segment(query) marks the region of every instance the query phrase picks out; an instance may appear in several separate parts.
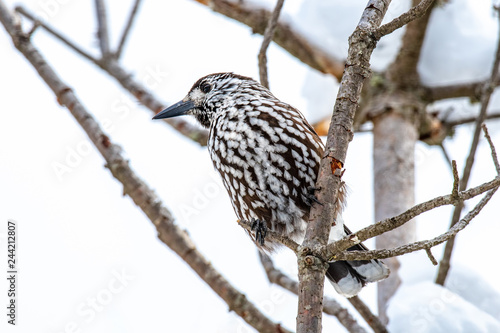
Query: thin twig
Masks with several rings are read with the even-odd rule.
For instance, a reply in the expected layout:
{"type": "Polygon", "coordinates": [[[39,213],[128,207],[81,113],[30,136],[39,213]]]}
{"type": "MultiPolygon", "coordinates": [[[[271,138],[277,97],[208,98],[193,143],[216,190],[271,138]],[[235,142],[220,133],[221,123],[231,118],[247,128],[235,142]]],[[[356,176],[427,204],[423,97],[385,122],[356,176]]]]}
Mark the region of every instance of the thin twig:
{"type": "Polygon", "coordinates": [[[495,147],[489,134],[488,128],[487,128],[486,124],[483,124],[482,126],[484,133],[485,137],[487,140],[491,150],[491,153],[494,164],[498,175],[500,175],[500,166],[497,155],[495,147]]]}
{"type": "MultiPolygon", "coordinates": [[[[140,83],[113,58],[108,58],[107,61],[102,61],[94,57],[87,53],[63,36],[53,28],[42,20],[29,13],[26,9],[19,7],[16,10],[32,21],[38,21],[41,27],[68,46],[104,70],[121,84],[123,88],[130,92],[137,100],[156,114],[162,110],[166,105],[149,90],[140,83]]],[[[200,128],[180,118],[169,118],[164,121],[183,135],[205,147],[208,137],[208,131],[200,128]]]]}
{"type": "Polygon", "coordinates": [[[499,187],[495,187],[487,192],[485,196],[481,200],[466,216],[446,232],[432,239],[423,241],[419,241],[409,244],[390,249],[363,251],[344,251],[334,256],[338,260],[360,260],[383,259],[402,255],[413,252],[430,248],[445,242],[453,237],[467,226],[474,217],[476,217],[488,202],[499,187]]]}
{"type": "MultiPolygon", "coordinates": [[[[486,117],[487,110],[492,94],[494,90],[495,84],[499,78],[500,52],[500,24],[499,29],[495,58],[491,73],[489,80],[483,88],[481,100],[481,108],[475,124],[475,129],[468,157],[467,158],[460,184],[460,190],[464,190],[467,186],[473,165],[481,131],[481,127],[486,117]]],[[[450,261],[454,245],[454,238],[451,238],[446,244],[442,259],[441,259],[436,280],[435,282],[440,285],[444,285],[450,266],[450,261]]],[[[450,228],[454,226],[459,221],[462,209],[462,205],[457,205],[454,210],[450,226],[450,228]]],[[[498,18],[500,23],[500,14],[498,18]]]]}
{"type": "Polygon", "coordinates": [[[417,69],[427,28],[428,28],[431,10],[423,10],[428,8],[423,5],[430,5],[431,1],[412,0],[413,8],[419,8],[418,12],[420,16],[419,20],[409,15],[407,19],[413,19],[407,25],[401,42],[401,46],[396,57],[386,71],[386,75],[390,82],[403,90],[410,89],[418,89],[420,80],[417,69]]]}
{"type": "Polygon", "coordinates": [[[398,29],[404,26],[410,22],[418,18],[423,16],[431,5],[433,4],[435,0],[423,0],[417,5],[413,7],[390,22],[383,25],[376,29],[373,36],[377,39],[389,34],[398,29]]]}
{"type": "Polygon", "coordinates": [[[369,307],[357,296],[355,296],[347,299],[351,304],[358,312],[364,319],[373,330],[376,333],[388,333],[387,329],[381,321],[379,317],[373,314],[369,307]]]}
{"type": "Polygon", "coordinates": [[[25,8],[21,6],[16,6],[15,11],[21,14],[51,34],[77,53],[94,63],[98,64],[98,59],[93,56],[71,41],[66,37],[56,30],[49,26],[41,20],[28,12],[25,8]]]}
{"type": "Polygon", "coordinates": [[[102,59],[107,59],[110,54],[109,37],[107,17],[106,6],[105,8],[104,0],[95,0],[95,8],[98,25],[97,32],[102,59]]]}
{"type": "Polygon", "coordinates": [[[268,318],[259,310],[241,293],[229,283],[197,249],[187,233],[176,225],[170,212],[147,184],[131,169],[128,161],[123,155],[123,150],[118,145],[114,144],[108,135],[104,133],[99,124],[85,108],[69,86],[64,83],[29,40],[25,38],[20,26],[15,24],[15,19],[5,6],[2,0],[0,0],[0,20],[13,40],[15,46],[26,58],[38,72],[40,76],[54,93],[59,103],[67,108],[78,122],[106,161],[106,166],[111,172],[113,176],[123,184],[124,191],[145,214],[157,228],[159,238],[187,263],[228,305],[230,309],[258,331],[272,333],[288,331],[268,318]]]}
{"type": "Polygon", "coordinates": [[[40,23],[36,21],[34,22],[33,23],[33,24],[31,28],[27,33],[26,31],[26,38],[30,39],[33,35],[36,30],[37,30],[40,25],[40,23]]]}
{"type": "MultiPolygon", "coordinates": [[[[447,127],[451,129],[454,127],[465,124],[473,123],[477,121],[477,116],[472,116],[474,117],[460,118],[462,119],[453,120],[449,121],[445,120],[442,121],[443,126],[447,127]]],[[[489,111],[485,118],[485,120],[496,119],[500,118],[500,110],[492,110],[494,111],[489,111]]]]}
{"type": "Polygon", "coordinates": [[[446,162],[447,162],[451,169],[453,168],[452,163],[452,162],[448,153],[445,146],[444,145],[442,141],[439,145],[443,154],[443,156],[446,162]]]}
{"type": "Polygon", "coordinates": [[[143,0],[135,0],[134,4],[128,18],[127,22],[123,31],[116,51],[114,54],[115,58],[119,59],[122,53],[125,43],[127,39],[130,34],[131,28],[136,17],[138,12],[139,7],[142,1],[143,0]]]}
{"type": "Polygon", "coordinates": [[[458,173],[457,165],[456,160],[452,160],[451,165],[452,163],[452,172],[454,181],[453,183],[452,194],[451,192],[452,197],[457,199],[458,200],[460,199],[459,192],[459,185],[460,181],[458,173]]]}
{"type": "Polygon", "coordinates": [[[434,256],[433,255],[430,248],[425,248],[425,252],[426,251],[428,257],[433,265],[436,266],[438,265],[438,263],[434,256]]]}
{"type": "MultiPolygon", "coordinates": [[[[334,299],[325,296],[324,303],[323,312],[327,314],[335,316],[344,327],[350,332],[364,333],[366,330],[358,324],[355,318],[350,314],[348,310],[344,308],[334,299]]],[[[263,267],[270,282],[280,286],[296,295],[298,294],[298,282],[292,279],[274,266],[274,264],[270,257],[259,251],[260,260],[263,267]]],[[[378,331],[374,329],[375,332],[380,333],[385,331],[378,331]]],[[[378,318],[372,314],[376,321],[378,318]]],[[[367,324],[371,324],[368,320],[367,324]]]]}
{"type": "Polygon", "coordinates": [[[276,5],[269,20],[265,31],[264,36],[258,56],[260,81],[262,85],[269,89],[269,84],[267,66],[267,49],[274,35],[276,29],[279,16],[285,0],[277,0],[276,5]]]}
{"type": "MultiPolygon", "coordinates": [[[[485,81],[481,81],[477,82],[474,82],[462,84],[457,84],[442,86],[424,87],[423,93],[424,93],[422,97],[428,102],[434,102],[439,100],[462,97],[468,97],[474,101],[479,101],[481,97],[481,91],[485,84],[485,81]]],[[[474,116],[474,121],[476,118],[474,116]]]]}
{"type": "Polygon", "coordinates": [[[500,187],[500,175],[494,179],[478,186],[458,193],[459,200],[452,195],[440,196],[422,203],[418,204],[399,215],[382,220],[374,224],[364,228],[339,240],[321,248],[317,251],[319,256],[325,260],[334,259],[338,261],[337,254],[359,243],[396,228],[425,212],[444,205],[451,205],[464,200],[468,200],[485,192],[500,187]]]}

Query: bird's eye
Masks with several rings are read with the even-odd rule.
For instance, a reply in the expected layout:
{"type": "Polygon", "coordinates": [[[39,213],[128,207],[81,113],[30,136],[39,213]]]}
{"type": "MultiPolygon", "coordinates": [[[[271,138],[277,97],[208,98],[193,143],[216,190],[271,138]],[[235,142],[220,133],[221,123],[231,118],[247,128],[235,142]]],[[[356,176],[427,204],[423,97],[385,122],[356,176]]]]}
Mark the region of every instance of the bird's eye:
{"type": "Polygon", "coordinates": [[[207,93],[211,91],[212,87],[209,83],[205,83],[201,84],[200,88],[203,93],[207,93]]]}

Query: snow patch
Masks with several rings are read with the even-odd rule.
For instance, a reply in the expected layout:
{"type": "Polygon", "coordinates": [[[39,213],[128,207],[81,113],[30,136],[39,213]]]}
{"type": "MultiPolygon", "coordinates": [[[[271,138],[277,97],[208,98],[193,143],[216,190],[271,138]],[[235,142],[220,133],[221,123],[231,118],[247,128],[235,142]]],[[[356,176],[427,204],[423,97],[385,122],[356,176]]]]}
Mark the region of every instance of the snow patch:
{"type": "MultiPolygon", "coordinates": [[[[390,319],[388,327],[390,332],[423,333],[473,332],[478,333],[496,333],[500,332],[500,323],[490,315],[482,311],[455,293],[446,288],[437,285],[429,281],[408,285],[402,285],[391,301],[388,308],[388,315],[390,319]]],[[[475,284],[469,287],[474,290],[475,284]]]]}

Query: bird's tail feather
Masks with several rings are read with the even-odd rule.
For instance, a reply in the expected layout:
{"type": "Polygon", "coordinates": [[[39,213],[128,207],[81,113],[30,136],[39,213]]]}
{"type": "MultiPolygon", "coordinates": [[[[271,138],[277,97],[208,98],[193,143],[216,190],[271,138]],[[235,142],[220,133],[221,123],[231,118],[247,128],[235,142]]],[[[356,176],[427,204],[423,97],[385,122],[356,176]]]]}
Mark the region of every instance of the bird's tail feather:
{"type": "MultiPolygon", "coordinates": [[[[326,275],[333,286],[338,293],[347,297],[351,297],[357,295],[363,287],[368,283],[382,280],[388,277],[390,272],[389,268],[381,261],[375,259],[371,260],[339,261],[330,262],[326,275]]],[[[348,249],[348,251],[364,251],[368,250],[364,245],[360,243],[348,249]]],[[[346,234],[350,234],[349,229],[345,228],[346,234]]]]}

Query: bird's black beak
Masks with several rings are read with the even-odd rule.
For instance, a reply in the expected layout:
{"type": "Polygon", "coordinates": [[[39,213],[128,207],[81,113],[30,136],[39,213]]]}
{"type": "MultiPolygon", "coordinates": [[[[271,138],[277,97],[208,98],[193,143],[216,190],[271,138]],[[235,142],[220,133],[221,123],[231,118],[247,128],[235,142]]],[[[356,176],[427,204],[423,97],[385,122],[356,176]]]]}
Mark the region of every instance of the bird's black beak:
{"type": "Polygon", "coordinates": [[[179,102],[174,104],[155,115],[152,119],[159,119],[170,118],[186,114],[189,110],[193,109],[195,106],[193,101],[181,101],[179,102]]]}

